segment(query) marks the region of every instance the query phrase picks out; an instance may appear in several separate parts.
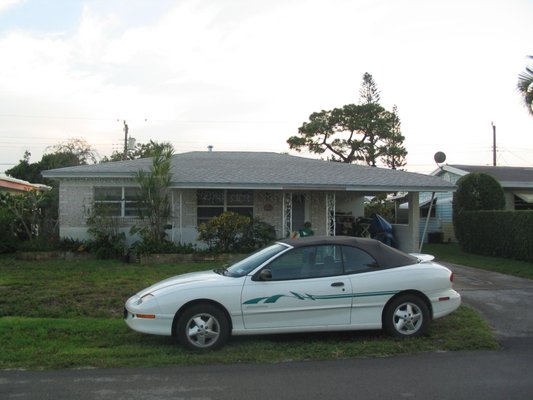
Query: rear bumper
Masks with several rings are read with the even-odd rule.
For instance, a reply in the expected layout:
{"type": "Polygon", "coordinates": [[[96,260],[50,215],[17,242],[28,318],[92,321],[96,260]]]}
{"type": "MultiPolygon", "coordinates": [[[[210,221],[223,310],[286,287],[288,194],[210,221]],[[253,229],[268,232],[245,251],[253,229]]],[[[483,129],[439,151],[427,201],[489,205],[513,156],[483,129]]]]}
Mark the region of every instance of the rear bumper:
{"type": "Polygon", "coordinates": [[[457,309],[461,304],[461,297],[459,293],[452,289],[450,289],[445,292],[442,292],[437,296],[431,299],[432,306],[433,312],[433,318],[436,319],[447,315],[451,313],[457,309]]]}

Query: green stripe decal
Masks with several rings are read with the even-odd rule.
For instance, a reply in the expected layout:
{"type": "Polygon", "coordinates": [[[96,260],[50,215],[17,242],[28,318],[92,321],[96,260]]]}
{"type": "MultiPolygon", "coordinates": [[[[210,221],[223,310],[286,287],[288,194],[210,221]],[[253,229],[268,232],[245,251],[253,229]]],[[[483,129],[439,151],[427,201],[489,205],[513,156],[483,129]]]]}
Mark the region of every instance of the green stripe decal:
{"type": "Polygon", "coordinates": [[[355,293],[354,292],[353,297],[367,297],[376,296],[389,295],[393,295],[399,293],[399,290],[395,290],[393,291],[387,291],[375,292],[359,293],[355,293]]]}
{"type": "Polygon", "coordinates": [[[394,290],[393,291],[389,291],[369,292],[348,294],[330,295],[323,295],[303,294],[291,291],[290,294],[277,294],[272,296],[266,297],[261,297],[250,299],[244,302],[243,301],[243,305],[264,304],[269,304],[276,303],[280,299],[285,297],[298,299],[303,301],[308,300],[316,301],[317,300],[326,300],[346,298],[371,297],[376,296],[393,295],[399,292],[399,290],[394,290]]]}

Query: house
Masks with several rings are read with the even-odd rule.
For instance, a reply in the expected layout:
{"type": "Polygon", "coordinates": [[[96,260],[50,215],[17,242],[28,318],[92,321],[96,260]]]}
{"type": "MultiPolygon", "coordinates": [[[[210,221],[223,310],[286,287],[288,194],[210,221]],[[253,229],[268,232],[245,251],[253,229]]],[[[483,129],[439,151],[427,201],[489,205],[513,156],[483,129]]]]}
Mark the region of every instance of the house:
{"type": "Polygon", "coordinates": [[[28,191],[35,190],[50,190],[51,187],[41,184],[36,184],[30,183],[26,181],[2,175],[0,178],[0,193],[4,193],[7,192],[13,194],[23,193],[28,191]]]}
{"type": "MultiPolygon", "coordinates": [[[[418,248],[418,204],[419,192],[446,192],[454,190],[455,185],[435,176],[357,165],[339,163],[266,152],[207,152],[177,153],[173,156],[171,169],[172,181],[170,188],[172,211],[168,236],[174,241],[184,243],[196,243],[199,224],[225,211],[232,211],[256,217],[274,226],[278,237],[285,237],[302,227],[305,222],[310,222],[316,235],[335,235],[337,222],[364,215],[364,196],[401,191],[406,192],[415,212],[409,211],[409,223],[393,226],[398,247],[411,252],[418,248]]],[[[105,201],[113,207],[117,216],[121,221],[125,233],[134,224],[139,222],[135,205],[137,185],[134,178],[139,170],[150,171],[153,159],[139,159],[56,169],[43,172],[44,177],[59,181],[60,236],[81,239],[87,238],[87,221],[93,202],[105,201]]]]}
{"type": "MultiPolygon", "coordinates": [[[[453,165],[444,165],[432,172],[431,175],[442,178],[450,183],[455,184],[461,177],[471,173],[483,173],[493,176],[500,184],[504,190],[506,205],[505,210],[533,210],[533,167],[482,166],[464,165],[455,164],[453,165]]],[[[441,192],[435,194],[429,218],[426,241],[438,240],[455,241],[452,220],[452,208],[453,192],[441,192]]],[[[420,193],[419,201],[420,211],[420,224],[419,233],[422,237],[424,231],[432,197],[432,192],[420,193]]]]}

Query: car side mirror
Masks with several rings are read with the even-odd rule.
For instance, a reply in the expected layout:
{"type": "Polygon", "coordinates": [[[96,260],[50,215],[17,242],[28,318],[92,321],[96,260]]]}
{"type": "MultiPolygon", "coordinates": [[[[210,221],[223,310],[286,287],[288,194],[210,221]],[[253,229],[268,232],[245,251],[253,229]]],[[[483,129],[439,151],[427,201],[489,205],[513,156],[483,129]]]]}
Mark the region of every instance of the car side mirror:
{"type": "Polygon", "coordinates": [[[259,279],[262,281],[268,281],[272,280],[272,273],[270,269],[266,268],[265,268],[261,270],[259,274],[259,279]]]}

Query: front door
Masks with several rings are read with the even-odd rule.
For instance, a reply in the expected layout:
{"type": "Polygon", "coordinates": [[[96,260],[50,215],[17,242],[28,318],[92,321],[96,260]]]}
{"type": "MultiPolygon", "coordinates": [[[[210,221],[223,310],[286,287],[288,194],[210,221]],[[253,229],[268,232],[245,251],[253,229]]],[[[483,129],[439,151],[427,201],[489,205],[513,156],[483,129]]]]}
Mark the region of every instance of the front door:
{"type": "Polygon", "coordinates": [[[306,208],[305,199],[305,194],[293,194],[292,199],[292,227],[293,231],[297,232],[300,230],[304,229],[305,219],[305,206],[306,208]]]}
{"type": "Polygon", "coordinates": [[[249,275],[243,288],[241,304],[245,327],[247,329],[286,328],[309,326],[340,325],[349,325],[352,302],[352,289],[350,280],[342,274],[343,269],[340,250],[337,246],[310,246],[296,248],[282,255],[265,267],[271,271],[272,279],[268,280],[260,280],[249,275]]]}

